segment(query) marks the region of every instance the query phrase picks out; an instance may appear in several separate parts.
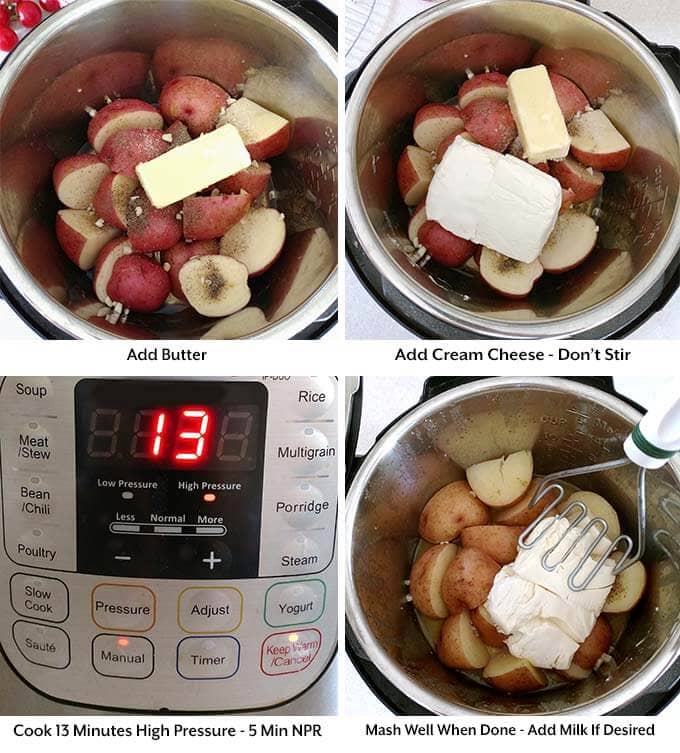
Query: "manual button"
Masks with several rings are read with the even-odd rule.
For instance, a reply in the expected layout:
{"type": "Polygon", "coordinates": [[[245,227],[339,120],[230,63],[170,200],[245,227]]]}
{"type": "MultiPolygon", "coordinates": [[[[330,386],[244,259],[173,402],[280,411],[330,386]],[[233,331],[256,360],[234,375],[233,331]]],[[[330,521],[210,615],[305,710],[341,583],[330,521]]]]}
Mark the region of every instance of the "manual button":
{"type": "Polygon", "coordinates": [[[70,643],[68,635],[59,628],[22,621],[18,621],[13,624],[12,630],[14,641],[22,655],[30,662],[39,665],[56,669],[65,669],[70,663],[70,643]]]}
{"type": "Polygon", "coordinates": [[[57,579],[37,576],[20,573],[15,573],[10,580],[10,593],[11,603],[14,611],[21,615],[58,623],[64,621],[68,617],[69,609],[68,590],[64,583],[57,579]]]}
{"type": "Polygon", "coordinates": [[[240,626],[242,620],[243,604],[243,595],[238,589],[231,587],[195,587],[186,589],[179,595],[178,610],[178,624],[183,631],[190,633],[217,633],[232,632],[240,626]]]}
{"type": "Polygon", "coordinates": [[[153,627],[155,620],[156,599],[154,593],[148,588],[141,586],[132,586],[120,584],[101,584],[93,589],[91,609],[93,622],[99,627],[106,630],[124,630],[136,632],[145,632],[153,627]]]}
{"type": "Polygon", "coordinates": [[[109,677],[114,677],[134,679],[146,679],[154,672],[154,646],[148,639],[138,636],[116,635],[100,635],[95,637],[92,644],[92,663],[94,668],[99,674],[109,677]]]}

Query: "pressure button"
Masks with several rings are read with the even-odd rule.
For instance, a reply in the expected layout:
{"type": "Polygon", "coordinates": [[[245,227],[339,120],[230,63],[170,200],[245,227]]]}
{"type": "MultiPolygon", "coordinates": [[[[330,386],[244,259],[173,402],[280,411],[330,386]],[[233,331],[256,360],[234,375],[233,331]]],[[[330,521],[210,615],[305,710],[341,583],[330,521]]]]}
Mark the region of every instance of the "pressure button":
{"type": "Polygon", "coordinates": [[[121,630],[139,632],[144,632],[153,627],[155,620],[156,599],[154,593],[146,587],[117,584],[102,584],[93,589],[91,606],[93,622],[99,627],[106,630],[121,630]]]}

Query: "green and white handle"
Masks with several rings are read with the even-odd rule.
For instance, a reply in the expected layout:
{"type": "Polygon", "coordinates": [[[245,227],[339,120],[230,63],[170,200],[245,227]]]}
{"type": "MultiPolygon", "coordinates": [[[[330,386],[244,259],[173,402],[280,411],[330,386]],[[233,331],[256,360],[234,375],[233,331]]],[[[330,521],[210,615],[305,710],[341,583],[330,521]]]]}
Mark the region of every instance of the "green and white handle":
{"type": "Polygon", "coordinates": [[[661,402],[649,410],[625,441],[624,450],[628,458],[637,465],[649,469],[654,469],[662,467],[680,450],[680,396],[669,402],[661,402]]]}

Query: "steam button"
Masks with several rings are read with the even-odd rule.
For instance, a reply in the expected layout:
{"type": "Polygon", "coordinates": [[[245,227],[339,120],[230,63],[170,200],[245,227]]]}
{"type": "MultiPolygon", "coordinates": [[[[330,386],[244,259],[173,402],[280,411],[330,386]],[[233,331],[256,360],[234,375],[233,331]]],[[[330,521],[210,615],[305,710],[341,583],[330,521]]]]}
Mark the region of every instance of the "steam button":
{"type": "Polygon", "coordinates": [[[68,635],[62,629],[51,626],[46,626],[24,621],[16,621],[13,626],[12,630],[14,641],[22,655],[31,663],[56,669],[65,669],[70,663],[70,641],[68,635]]]}

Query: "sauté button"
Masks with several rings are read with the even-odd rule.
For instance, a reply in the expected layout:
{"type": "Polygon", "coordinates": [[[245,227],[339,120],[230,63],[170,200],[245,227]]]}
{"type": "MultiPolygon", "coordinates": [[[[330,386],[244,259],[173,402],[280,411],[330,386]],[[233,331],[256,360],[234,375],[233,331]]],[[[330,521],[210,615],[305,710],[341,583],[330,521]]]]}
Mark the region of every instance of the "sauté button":
{"type": "Polygon", "coordinates": [[[216,679],[226,679],[235,675],[238,670],[240,661],[240,645],[237,639],[230,636],[213,636],[204,638],[193,637],[184,639],[179,643],[177,651],[177,673],[187,679],[203,680],[216,679]]]}
{"type": "Polygon", "coordinates": [[[326,587],[322,580],[314,579],[303,581],[292,581],[274,584],[267,591],[265,597],[265,622],[272,627],[286,627],[296,625],[307,624],[317,621],[322,615],[325,607],[326,587]]]}
{"type": "Polygon", "coordinates": [[[31,623],[24,621],[16,621],[13,626],[12,631],[14,640],[19,650],[26,659],[32,663],[47,667],[58,669],[66,668],[70,662],[70,643],[68,635],[59,628],[31,623]]]}
{"type": "Polygon", "coordinates": [[[69,610],[68,592],[64,583],[57,579],[20,573],[15,573],[10,580],[10,591],[12,607],[18,614],[52,622],[62,622],[67,618],[69,610]]]}
{"type": "Polygon", "coordinates": [[[93,589],[91,606],[93,622],[99,627],[106,630],[125,630],[137,632],[144,632],[150,629],[155,623],[155,610],[156,606],[154,593],[146,587],[117,584],[101,584],[93,589]]]}
{"type": "Polygon", "coordinates": [[[321,634],[319,630],[311,628],[272,634],[266,638],[262,645],[261,652],[261,671],[269,676],[295,673],[305,670],[314,660],[318,654],[321,646],[321,634]]]}
{"type": "Polygon", "coordinates": [[[231,632],[237,629],[241,623],[243,607],[243,596],[238,589],[231,587],[196,587],[186,589],[180,594],[178,606],[178,622],[181,629],[189,633],[200,633],[209,634],[231,632]]]}
{"type": "Polygon", "coordinates": [[[139,636],[117,635],[100,635],[95,637],[92,644],[92,661],[94,669],[100,674],[109,677],[114,677],[134,679],[144,679],[150,676],[154,670],[154,646],[148,639],[139,636]]]}

